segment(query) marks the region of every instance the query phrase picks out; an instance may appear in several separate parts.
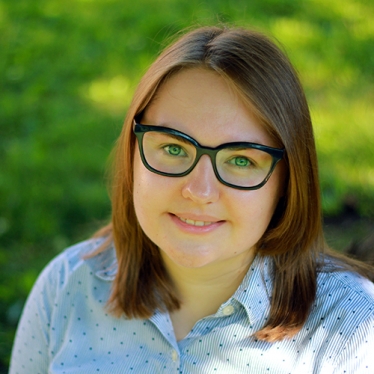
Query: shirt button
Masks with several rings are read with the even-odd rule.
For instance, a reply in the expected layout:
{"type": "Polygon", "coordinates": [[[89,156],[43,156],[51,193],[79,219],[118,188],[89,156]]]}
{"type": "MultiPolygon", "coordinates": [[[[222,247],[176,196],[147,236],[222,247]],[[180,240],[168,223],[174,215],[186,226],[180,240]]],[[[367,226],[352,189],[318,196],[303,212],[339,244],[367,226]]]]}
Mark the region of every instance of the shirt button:
{"type": "Polygon", "coordinates": [[[176,362],[178,358],[178,354],[174,349],[171,354],[171,355],[173,362],[176,362]]]}
{"type": "Polygon", "coordinates": [[[230,305],[226,306],[223,310],[223,314],[226,316],[229,316],[233,314],[235,309],[234,308],[232,305],[230,305]]]}

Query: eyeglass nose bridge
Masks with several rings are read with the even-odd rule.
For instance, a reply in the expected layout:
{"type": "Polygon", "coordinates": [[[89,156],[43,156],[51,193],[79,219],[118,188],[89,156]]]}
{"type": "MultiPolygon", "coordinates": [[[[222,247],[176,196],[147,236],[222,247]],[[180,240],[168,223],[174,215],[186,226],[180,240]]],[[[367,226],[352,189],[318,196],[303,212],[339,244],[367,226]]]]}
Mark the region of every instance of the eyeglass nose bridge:
{"type": "Polygon", "coordinates": [[[183,176],[190,174],[193,171],[200,160],[202,156],[207,155],[210,159],[213,169],[215,175],[218,180],[222,183],[226,184],[226,182],[222,180],[222,179],[219,174],[218,171],[216,164],[216,156],[220,149],[213,149],[195,144],[193,144],[196,150],[195,160],[194,161],[190,167],[185,172],[180,175],[183,176]]]}

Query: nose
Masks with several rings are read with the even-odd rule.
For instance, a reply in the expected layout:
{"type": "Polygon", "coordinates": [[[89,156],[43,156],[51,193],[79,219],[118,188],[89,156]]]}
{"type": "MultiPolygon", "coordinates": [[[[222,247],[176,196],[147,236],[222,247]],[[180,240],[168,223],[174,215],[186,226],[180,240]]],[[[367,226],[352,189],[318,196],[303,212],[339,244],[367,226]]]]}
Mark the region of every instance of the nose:
{"type": "Polygon", "coordinates": [[[212,163],[208,155],[203,155],[200,159],[195,167],[188,175],[184,177],[184,184],[182,188],[182,196],[195,202],[201,204],[205,204],[212,203],[218,200],[219,196],[219,191],[220,183],[216,177],[213,168],[212,163]]]}

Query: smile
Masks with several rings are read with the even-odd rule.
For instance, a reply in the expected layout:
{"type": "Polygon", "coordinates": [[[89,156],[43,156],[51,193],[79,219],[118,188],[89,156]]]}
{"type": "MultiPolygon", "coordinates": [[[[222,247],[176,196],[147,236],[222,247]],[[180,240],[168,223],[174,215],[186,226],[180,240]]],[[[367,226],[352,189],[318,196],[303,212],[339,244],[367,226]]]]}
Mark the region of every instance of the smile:
{"type": "Polygon", "coordinates": [[[179,217],[178,217],[181,221],[193,226],[207,226],[212,224],[212,222],[204,221],[195,221],[190,219],[186,219],[179,217]]]}

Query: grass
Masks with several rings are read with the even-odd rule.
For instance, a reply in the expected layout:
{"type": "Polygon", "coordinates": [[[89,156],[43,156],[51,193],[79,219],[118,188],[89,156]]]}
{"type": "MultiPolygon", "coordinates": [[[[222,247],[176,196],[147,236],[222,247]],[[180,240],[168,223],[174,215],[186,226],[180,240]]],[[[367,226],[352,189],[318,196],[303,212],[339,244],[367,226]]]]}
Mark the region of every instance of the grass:
{"type": "Polygon", "coordinates": [[[343,5],[338,0],[235,0],[140,0],[135,2],[114,0],[38,0],[3,0],[0,4],[0,88],[0,160],[0,359],[2,371],[6,372],[15,327],[25,299],[39,271],[49,260],[66,246],[84,238],[110,216],[110,206],[105,185],[104,172],[108,155],[118,134],[136,83],[169,37],[184,27],[222,22],[258,28],[275,37],[285,49],[299,72],[307,93],[314,121],[319,157],[325,215],[337,215],[343,212],[348,202],[362,216],[369,220],[374,218],[374,129],[372,125],[374,94],[374,50],[372,41],[374,36],[374,4],[365,0],[346,0],[343,5]]]}

